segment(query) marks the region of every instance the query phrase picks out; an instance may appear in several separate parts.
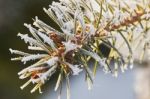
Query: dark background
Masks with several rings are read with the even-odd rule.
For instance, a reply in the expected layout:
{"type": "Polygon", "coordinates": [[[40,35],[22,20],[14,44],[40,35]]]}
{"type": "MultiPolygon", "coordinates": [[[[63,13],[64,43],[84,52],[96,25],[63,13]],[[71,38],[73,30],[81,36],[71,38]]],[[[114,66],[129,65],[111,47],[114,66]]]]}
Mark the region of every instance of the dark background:
{"type": "Polygon", "coordinates": [[[52,27],[53,25],[51,22],[49,17],[44,13],[43,8],[43,7],[48,8],[48,5],[51,4],[52,0],[0,0],[0,99],[36,99],[38,95],[39,96],[38,92],[34,93],[35,94],[30,94],[30,90],[33,86],[28,87],[21,91],[20,86],[26,82],[28,80],[24,80],[24,81],[18,79],[18,75],[16,74],[22,69],[26,67],[20,63],[22,62],[14,62],[10,61],[10,59],[12,56],[9,51],[8,49],[10,48],[20,50],[26,51],[27,47],[24,42],[17,37],[17,33],[19,32],[24,33],[28,33],[28,29],[27,29],[22,25],[25,23],[31,23],[32,25],[32,18],[35,18],[35,16],[38,16],[39,18],[40,19],[47,23],[49,23],[52,27]]]}

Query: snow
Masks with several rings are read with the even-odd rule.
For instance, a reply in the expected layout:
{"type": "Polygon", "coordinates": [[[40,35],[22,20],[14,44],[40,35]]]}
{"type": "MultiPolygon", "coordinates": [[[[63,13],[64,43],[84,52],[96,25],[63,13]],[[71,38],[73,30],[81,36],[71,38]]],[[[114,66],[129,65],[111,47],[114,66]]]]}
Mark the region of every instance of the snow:
{"type": "Polygon", "coordinates": [[[55,73],[57,66],[58,65],[55,65],[53,66],[47,71],[43,73],[40,73],[38,74],[39,78],[35,79],[31,79],[32,81],[32,83],[37,83],[41,82],[43,85],[47,79],[48,80],[49,77],[54,73],[55,73]]]}
{"type": "Polygon", "coordinates": [[[11,53],[12,54],[16,54],[26,56],[26,55],[30,55],[31,54],[27,53],[17,50],[14,50],[10,48],[9,50],[11,53]]]}
{"type": "Polygon", "coordinates": [[[72,71],[73,71],[73,75],[78,75],[81,71],[82,73],[82,68],[81,70],[79,66],[81,65],[74,65],[67,62],[64,63],[67,64],[72,71]]]}
{"type": "Polygon", "coordinates": [[[83,29],[84,32],[85,29],[85,24],[83,16],[84,16],[83,13],[84,12],[81,12],[78,8],[75,12],[75,16],[74,14],[75,17],[80,23],[83,29]]]}
{"type": "Polygon", "coordinates": [[[53,57],[49,59],[46,63],[50,66],[52,66],[56,64],[59,59],[58,57],[53,57]]]}
{"type": "Polygon", "coordinates": [[[56,50],[56,48],[54,44],[53,40],[49,39],[51,38],[47,36],[47,35],[40,32],[36,33],[44,40],[44,42],[49,44],[52,48],[52,49],[56,50]]]}
{"type": "Polygon", "coordinates": [[[34,54],[36,55],[31,55],[23,57],[21,61],[24,62],[24,65],[27,61],[39,59],[47,56],[47,54],[34,54]]]}
{"type": "Polygon", "coordinates": [[[78,48],[78,45],[75,44],[70,41],[66,42],[63,42],[64,46],[65,44],[65,49],[66,49],[64,53],[65,54],[70,51],[74,50],[78,48]]]}
{"type": "Polygon", "coordinates": [[[41,46],[41,44],[39,43],[34,39],[28,36],[28,34],[24,34],[18,33],[18,36],[22,38],[20,39],[22,39],[26,42],[24,43],[28,43],[32,46],[34,45],[37,46],[41,46]]]}

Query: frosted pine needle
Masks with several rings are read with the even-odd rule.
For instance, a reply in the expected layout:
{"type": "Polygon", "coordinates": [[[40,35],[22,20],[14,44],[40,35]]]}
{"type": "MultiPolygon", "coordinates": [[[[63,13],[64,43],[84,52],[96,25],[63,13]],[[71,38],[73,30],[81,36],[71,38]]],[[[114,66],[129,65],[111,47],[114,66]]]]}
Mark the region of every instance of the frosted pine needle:
{"type": "Polygon", "coordinates": [[[20,89],[24,89],[30,83],[36,84],[34,88],[30,91],[32,93],[39,89],[40,94],[41,92],[41,88],[50,77],[57,72],[59,73],[58,80],[57,79],[55,90],[59,88],[61,89],[61,83],[64,77],[66,77],[67,83],[67,94],[68,98],[70,97],[69,92],[70,85],[69,84],[69,79],[70,75],[77,75],[84,70],[86,73],[86,79],[90,88],[93,81],[93,76],[91,70],[95,76],[98,67],[103,67],[104,72],[108,73],[112,73],[117,78],[118,74],[119,69],[123,72],[129,68],[127,67],[133,68],[133,63],[135,59],[139,59],[141,62],[146,56],[146,52],[149,52],[150,48],[150,2],[147,0],[61,0],[58,2],[54,2],[50,5],[48,9],[44,8],[44,10],[53,21],[58,25],[61,30],[57,30],[48,25],[36,17],[34,20],[33,24],[36,28],[29,24],[23,24],[28,28],[31,33],[32,37],[28,36],[28,34],[23,34],[19,33],[18,36],[22,39],[29,44],[28,49],[36,52],[37,53],[43,52],[43,54],[34,54],[10,49],[10,53],[18,55],[20,56],[12,59],[13,60],[19,60],[25,63],[29,61],[34,61],[35,63],[24,69],[18,73],[20,79],[30,78],[20,89]],[[90,60],[94,62],[93,70],[90,69],[88,64],[90,60]],[[111,51],[108,52],[103,52],[103,45],[111,51]]]}

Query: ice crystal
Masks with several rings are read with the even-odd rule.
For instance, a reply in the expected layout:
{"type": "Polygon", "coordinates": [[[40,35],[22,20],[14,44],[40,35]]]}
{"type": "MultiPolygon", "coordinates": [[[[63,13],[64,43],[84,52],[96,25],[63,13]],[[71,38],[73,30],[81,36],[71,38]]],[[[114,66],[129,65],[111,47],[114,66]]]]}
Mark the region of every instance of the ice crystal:
{"type": "Polygon", "coordinates": [[[129,68],[127,67],[133,68],[134,59],[138,59],[142,62],[148,54],[146,54],[150,49],[150,2],[147,0],[61,0],[58,2],[54,2],[50,5],[48,9],[44,8],[45,13],[58,25],[61,30],[57,30],[42,21],[37,17],[34,18],[33,26],[29,24],[23,24],[28,28],[31,33],[32,37],[28,36],[28,34],[23,34],[19,33],[18,36],[22,39],[29,44],[28,49],[38,52],[43,52],[43,54],[32,54],[16,50],[9,49],[12,54],[21,55],[18,57],[10,59],[13,60],[19,60],[24,63],[33,60],[35,63],[29,66],[18,73],[20,79],[30,78],[28,82],[21,86],[21,90],[31,83],[36,84],[34,88],[31,91],[31,93],[35,92],[38,88],[41,93],[41,87],[57,70],[59,74],[58,79],[56,83],[55,90],[59,88],[61,89],[61,83],[63,79],[63,75],[67,79],[68,99],[69,97],[69,75],[77,75],[84,70],[86,73],[86,79],[90,89],[92,84],[93,77],[96,73],[97,67],[103,67],[104,73],[112,73],[113,76],[118,77],[118,71],[120,70],[123,72],[129,68]],[[93,61],[93,76],[91,70],[88,65],[90,60],[93,61]],[[106,47],[111,51],[108,52],[104,52],[103,44],[106,47]]]}

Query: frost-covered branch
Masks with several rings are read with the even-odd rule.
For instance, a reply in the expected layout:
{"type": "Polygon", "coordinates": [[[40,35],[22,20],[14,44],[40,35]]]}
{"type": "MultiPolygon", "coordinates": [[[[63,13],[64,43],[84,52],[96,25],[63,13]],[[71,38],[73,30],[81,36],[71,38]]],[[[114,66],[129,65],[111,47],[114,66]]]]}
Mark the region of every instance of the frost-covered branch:
{"type": "Polygon", "coordinates": [[[26,42],[24,43],[29,43],[28,49],[36,52],[37,53],[44,53],[42,54],[29,54],[21,51],[9,49],[12,54],[21,55],[11,60],[20,60],[21,62],[38,61],[18,73],[21,79],[29,78],[29,81],[22,86],[21,89],[25,88],[29,83],[37,84],[31,91],[31,93],[35,92],[38,88],[41,93],[41,87],[56,71],[59,72],[58,81],[57,79],[55,90],[59,88],[61,89],[61,82],[63,77],[66,77],[67,83],[67,87],[68,99],[69,97],[69,75],[77,75],[81,72],[85,70],[86,74],[86,79],[89,85],[93,83],[93,76],[90,69],[88,65],[90,59],[94,60],[93,72],[94,76],[96,73],[97,67],[103,67],[104,72],[109,73],[117,77],[119,69],[123,72],[128,69],[128,67],[132,68],[135,59],[139,58],[140,62],[149,54],[145,54],[150,51],[150,2],[147,0],[61,0],[58,2],[54,2],[50,5],[48,9],[44,8],[44,10],[53,21],[58,25],[61,30],[57,30],[45,23],[36,17],[34,20],[33,25],[24,24],[29,30],[34,38],[28,36],[28,34],[18,34],[18,36],[26,42]],[[101,45],[103,45],[111,50],[109,52],[105,52],[101,45]],[[137,52],[139,48],[140,52],[137,52]],[[32,27],[35,26],[36,28],[32,27]],[[104,54],[109,53],[106,55],[104,54]]]}

